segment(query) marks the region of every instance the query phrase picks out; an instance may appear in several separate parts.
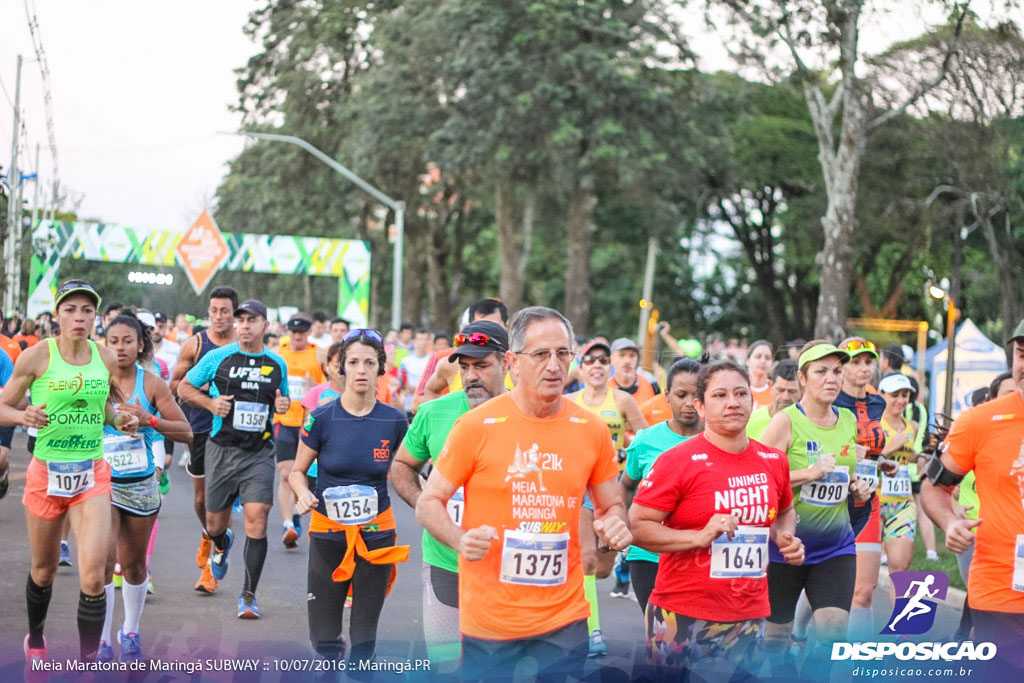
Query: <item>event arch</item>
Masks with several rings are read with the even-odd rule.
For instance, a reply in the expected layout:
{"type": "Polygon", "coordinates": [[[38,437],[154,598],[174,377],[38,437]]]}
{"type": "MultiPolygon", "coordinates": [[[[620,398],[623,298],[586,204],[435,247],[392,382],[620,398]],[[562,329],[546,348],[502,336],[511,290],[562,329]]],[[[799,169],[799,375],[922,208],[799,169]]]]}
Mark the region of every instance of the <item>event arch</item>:
{"type": "MultiPolygon", "coordinates": [[[[53,309],[55,292],[60,280],[60,269],[64,258],[149,266],[175,266],[185,268],[177,249],[187,230],[150,229],[92,222],[65,222],[41,221],[32,233],[36,250],[31,261],[27,314],[32,317],[53,309]]],[[[338,297],[337,314],[351,321],[354,327],[365,327],[369,321],[370,253],[365,241],[290,235],[275,235],[223,232],[222,236],[228,247],[227,257],[219,269],[228,271],[335,277],[338,281],[338,297]]]]}

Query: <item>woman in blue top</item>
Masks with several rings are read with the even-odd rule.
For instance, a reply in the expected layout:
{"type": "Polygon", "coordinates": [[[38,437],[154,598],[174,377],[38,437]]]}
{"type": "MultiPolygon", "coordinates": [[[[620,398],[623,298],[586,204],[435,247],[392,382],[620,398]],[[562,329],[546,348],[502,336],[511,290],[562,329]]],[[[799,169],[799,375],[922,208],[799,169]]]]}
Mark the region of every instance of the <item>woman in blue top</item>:
{"type": "Polygon", "coordinates": [[[106,617],[97,656],[97,661],[113,661],[111,630],[114,606],[114,589],[113,576],[115,564],[119,559],[123,576],[122,593],[125,605],[125,621],[118,635],[121,662],[141,659],[139,624],[147,593],[147,548],[160,504],[158,483],[164,463],[154,460],[153,443],[158,433],[173,441],[188,443],[193,436],[187,420],[171,394],[168,385],[158,376],[143,369],[153,350],[152,340],[134,314],[123,312],[107,327],[106,346],[116,354],[117,370],[110,378],[122,397],[129,397],[118,408],[138,418],[139,428],[136,435],[125,435],[111,427],[104,428],[104,456],[111,468],[112,532],[106,567],[106,617]]]}
{"type": "Polygon", "coordinates": [[[314,409],[301,430],[296,460],[289,479],[300,513],[312,512],[307,579],[307,606],[311,645],[324,658],[339,659],[345,656],[346,644],[341,634],[345,599],[351,586],[353,602],[350,625],[351,661],[371,660],[375,651],[377,626],[395,563],[408,558],[408,547],[396,547],[395,524],[387,484],[392,459],[409,426],[403,412],[376,401],[376,381],[384,372],[386,355],[381,337],[375,330],[355,329],[344,337],[339,359],[339,373],[344,375],[345,387],[341,397],[314,409]],[[307,471],[315,459],[318,465],[315,493],[308,488],[307,471]]]}

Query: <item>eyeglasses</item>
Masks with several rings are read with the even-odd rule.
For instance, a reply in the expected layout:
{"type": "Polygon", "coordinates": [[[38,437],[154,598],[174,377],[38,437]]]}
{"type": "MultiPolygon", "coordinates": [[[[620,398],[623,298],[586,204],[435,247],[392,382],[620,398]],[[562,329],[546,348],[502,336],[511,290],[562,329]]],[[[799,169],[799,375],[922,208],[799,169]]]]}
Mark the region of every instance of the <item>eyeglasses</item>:
{"type": "MultiPolygon", "coordinates": [[[[472,333],[468,335],[460,333],[455,335],[454,339],[454,343],[457,347],[466,344],[481,346],[485,346],[492,341],[492,338],[488,335],[484,333],[472,333]]],[[[497,340],[493,340],[497,345],[501,345],[497,340]]]]}
{"type": "Polygon", "coordinates": [[[604,366],[610,365],[610,357],[606,353],[598,356],[590,355],[583,355],[580,360],[582,365],[590,365],[596,362],[604,366]]]}
{"type": "Polygon", "coordinates": [[[864,340],[853,340],[848,342],[843,349],[849,352],[853,352],[863,350],[874,352],[876,352],[876,347],[872,342],[864,340]]]}
{"type": "Polygon", "coordinates": [[[383,343],[383,339],[379,332],[375,330],[367,328],[357,328],[349,331],[343,338],[343,342],[356,338],[364,335],[380,343],[383,343]]]}
{"type": "Polygon", "coordinates": [[[536,363],[541,364],[547,364],[553,353],[560,364],[568,364],[575,355],[575,352],[570,349],[561,348],[556,350],[544,349],[532,352],[515,352],[517,355],[526,356],[536,363]]]}

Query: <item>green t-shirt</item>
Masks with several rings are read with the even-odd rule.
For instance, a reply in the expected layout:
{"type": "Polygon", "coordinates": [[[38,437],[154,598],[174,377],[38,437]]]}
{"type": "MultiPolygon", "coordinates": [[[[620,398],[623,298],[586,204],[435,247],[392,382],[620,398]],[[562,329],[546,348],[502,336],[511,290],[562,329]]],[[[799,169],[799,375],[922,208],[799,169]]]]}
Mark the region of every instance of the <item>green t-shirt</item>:
{"type": "MultiPolygon", "coordinates": [[[[690,438],[679,435],[671,429],[667,421],[639,431],[626,451],[625,473],[629,478],[638,483],[646,476],[659,455],[690,438]]],[[[626,560],[643,560],[657,563],[660,555],[635,546],[630,546],[627,552],[626,560]]]]}
{"type": "MultiPolygon", "coordinates": [[[[449,434],[456,421],[470,409],[465,392],[460,390],[445,395],[421,405],[410,425],[402,444],[413,457],[423,462],[433,461],[441,452],[449,434]]],[[[425,529],[422,538],[422,550],[424,563],[458,573],[458,553],[432,537],[425,529]]]]}
{"type": "MultiPolygon", "coordinates": [[[[965,507],[972,506],[972,509],[966,511],[966,515],[968,519],[977,520],[979,517],[979,511],[980,501],[977,492],[975,474],[973,470],[967,473],[961,482],[959,488],[959,496],[958,503],[965,507]]],[[[975,527],[971,532],[977,532],[975,527]]]]}
{"type": "Polygon", "coordinates": [[[767,406],[757,409],[752,413],[745,432],[750,439],[759,440],[772,419],[767,406]]]}
{"type": "Polygon", "coordinates": [[[31,384],[31,398],[33,405],[44,405],[50,422],[38,431],[34,452],[36,458],[44,461],[73,462],[103,458],[103,433],[106,407],[109,391],[109,373],[94,342],[88,341],[91,355],[88,363],[81,366],[70,365],[61,356],[54,338],[45,340],[49,347],[49,363],[45,372],[31,384]]]}

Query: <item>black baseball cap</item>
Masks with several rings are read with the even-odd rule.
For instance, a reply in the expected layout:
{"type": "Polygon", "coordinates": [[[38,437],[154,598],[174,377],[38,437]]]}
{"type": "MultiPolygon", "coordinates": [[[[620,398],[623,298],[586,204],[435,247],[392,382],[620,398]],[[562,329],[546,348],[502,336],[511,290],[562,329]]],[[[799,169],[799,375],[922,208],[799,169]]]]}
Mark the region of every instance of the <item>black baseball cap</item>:
{"type": "Polygon", "coordinates": [[[455,338],[456,348],[448,357],[449,362],[456,363],[459,357],[483,358],[494,353],[505,353],[508,349],[508,333],[504,327],[494,322],[488,321],[478,321],[466,325],[455,338]]]}
{"type": "Polygon", "coordinates": [[[93,299],[94,304],[98,307],[100,303],[101,299],[99,295],[91,285],[83,280],[77,279],[72,279],[64,282],[57,291],[55,297],[55,309],[66,298],[71,295],[77,293],[84,294],[93,299]]]}
{"type": "Polygon", "coordinates": [[[314,320],[306,314],[300,312],[292,316],[286,323],[287,329],[294,332],[305,332],[310,330],[314,320]]]}
{"type": "Polygon", "coordinates": [[[268,315],[267,307],[261,301],[251,299],[243,302],[234,310],[234,316],[237,317],[243,313],[247,313],[254,316],[261,316],[265,319],[267,319],[268,315]]]}
{"type": "Polygon", "coordinates": [[[170,319],[164,313],[157,311],[153,311],[153,315],[156,322],[166,322],[170,319]]]}
{"type": "Polygon", "coordinates": [[[1015,341],[1019,340],[1024,339],[1024,318],[1018,324],[1014,330],[1012,334],[1006,343],[1009,344],[1015,341]]]}

